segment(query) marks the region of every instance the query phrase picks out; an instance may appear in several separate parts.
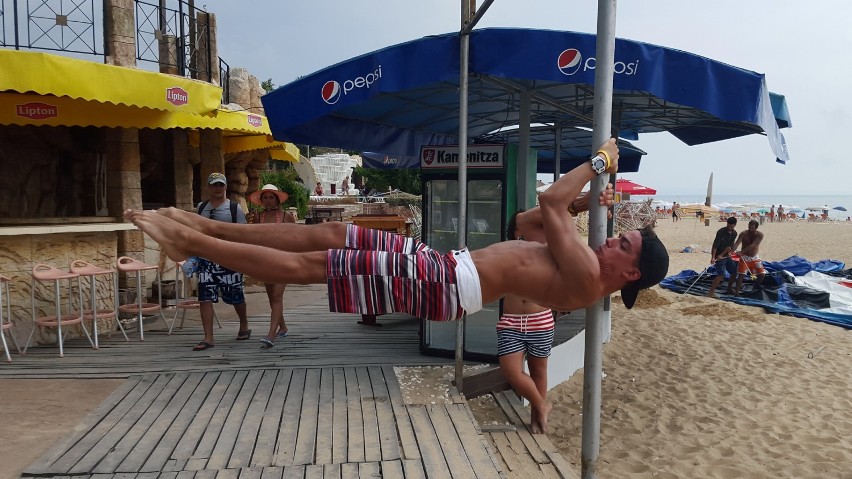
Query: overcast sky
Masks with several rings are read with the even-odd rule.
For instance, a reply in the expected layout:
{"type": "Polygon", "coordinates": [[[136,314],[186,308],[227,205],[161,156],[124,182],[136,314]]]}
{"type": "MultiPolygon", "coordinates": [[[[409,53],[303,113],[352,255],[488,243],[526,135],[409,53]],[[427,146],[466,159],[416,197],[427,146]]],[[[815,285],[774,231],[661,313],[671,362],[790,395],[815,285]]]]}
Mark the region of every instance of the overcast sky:
{"type": "MultiPolygon", "coordinates": [[[[714,172],[714,194],[852,194],[848,185],[852,179],[852,163],[847,156],[852,100],[846,96],[852,70],[848,49],[852,44],[852,30],[846,25],[852,16],[852,2],[836,0],[808,2],[784,0],[720,0],[709,2],[666,0],[618,1],[616,36],[678,49],[765,74],[769,90],[786,96],[794,128],[784,129],[791,160],[787,165],[776,164],[767,139],[757,135],[689,148],[667,133],[644,134],[634,144],[648,152],[638,173],[626,174],[627,178],[658,189],[659,195],[704,194],[710,172],[714,172]]],[[[385,47],[429,35],[459,30],[460,0],[385,0],[327,1],[259,0],[251,1],[209,0],[195,4],[217,15],[219,55],[232,67],[245,67],[261,81],[271,77],[278,87],[332,64],[385,47]]],[[[595,33],[598,2],[590,0],[495,0],[478,26],[552,29],[595,33]]]]}

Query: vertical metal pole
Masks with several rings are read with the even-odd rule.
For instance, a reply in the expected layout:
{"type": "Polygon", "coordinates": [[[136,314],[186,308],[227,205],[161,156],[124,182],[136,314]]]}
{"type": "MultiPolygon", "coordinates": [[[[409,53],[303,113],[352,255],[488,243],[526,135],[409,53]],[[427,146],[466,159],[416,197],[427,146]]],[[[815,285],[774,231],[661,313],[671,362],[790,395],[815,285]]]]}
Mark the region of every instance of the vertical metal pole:
{"type": "MultiPolygon", "coordinates": [[[[582,439],[581,461],[582,465],[582,478],[593,479],[597,477],[597,464],[600,448],[601,379],[602,371],[602,317],[603,299],[586,309],[582,439]]],[[[610,137],[611,133],[615,32],[616,0],[599,0],[596,47],[596,60],[594,96],[593,139],[593,152],[610,137]]],[[[589,244],[590,248],[596,248],[606,240],[606,209],[595,201],[590,201],[589,244]]],[[[608,175],[602,175],[592,180],[590,194],[592,198],[597,198],[608,181],[608,175]]]]}
{"type": "Polygon", "coordinates": [[[18,0],[13,0],[13,12],[14,30],[15,46],[15,50],[20,50],[19,42],[18,9],[18,0]]]}
{"type": "MultiPolygon", "coordinates": [[[[461,0],[460,58],[460,76],[459,131],[459,147],[458,176],[459,199],[458,230],[458,248],[463,249],[466,245],[466,234],[467,222],[466,218],[467,196],[467,177],[466,160],[467,154],[468,88],[469,34],[463,31],[471,18],[471,0],[461,0]]],[[[461,393],[463,386],[463,355],[465,316],[456,325],[455,364],[455,377],[457,390],[461,393]]]]}
{"type": "Polygon", "coordinates": [[[562,127],[558,126],[555,129],[555,135],[554,158],[554,171],[553,182],[557,181],[559,177],[561,168],[561,155],[562,133],[562,127]]]}

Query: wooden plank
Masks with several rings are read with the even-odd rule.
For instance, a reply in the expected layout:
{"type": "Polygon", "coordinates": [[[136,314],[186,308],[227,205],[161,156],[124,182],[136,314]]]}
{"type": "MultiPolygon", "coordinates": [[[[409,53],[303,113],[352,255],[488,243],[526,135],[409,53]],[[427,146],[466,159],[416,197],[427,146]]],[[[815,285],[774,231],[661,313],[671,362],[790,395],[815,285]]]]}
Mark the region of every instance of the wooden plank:
{"type": "Polygon", "coordinates": [[[305,479],[323,479],[323,465],[318,465],[312,464],[305,466],[305,479]]]}
{"type": "Polygon", "coordinates": [[[420,459],[419,451],[414,434],[407,408],[405,407],[398,380],[392,366],[382,366],[383,371],[391,405],[394,414],[397,431],[401,447],[401,455],[403,459],[420,459]]]}
{"type": "Polygon", "coordinates": [[[300,416],[294,459],[294,464],[314,464],[315,452],[317,438],[319,389],[321,369],[308,369],[306,375],[302,405],[300,416]]]}
{"type": "Polygon", "coordinates": [[[323,368],[321,372],[317,410],[316,443],[315,464],[328,464],[332,463],[333,425],[333,370],[328,368],[323,368]]]}
{"type": "Polygon", "coordinates": [[[498,455],[505,465],[507,472],[513,472],[521,469],[521,465],[518,460],[517,456],[517,452],[513,450],[507,438],[505,433],[490,433],[491,442],[492,442],[497,450],[498,455]]]}
{"type": "MultiPolygon", "coordinates": [[[[227,464],[227,469],[234,469],[252,466],[252,454],[257,442],[260,428],[277,376],[277,371],[267,370],[265,371],[257,371],[261,376],[258,385],[245,413],[243,420],[239,427],[239,432],[236,438],[230,458],[227,464]]],[[[261,466],[267,466],[270,464],[262,464],[261,466]]]]}
{"type": "MultiPolygon", "coordinates": [[[[282,479],[283,475],[283,467],[277,466],[272,466],[268,467],[262,467],[261,479],[282,479]]],[[[257,465],[252,467],[257,468],[257,465]]]]}
{"type": "Polygon", "coordinates": [[[546,464],[539,464],[541,472],[541,477],[548,479],[561,479],[555,467],[551,462],[546,464]]]}
{"type": "Polygon", "coordinates": [[[281,424],[278,433],[276,450],[273,459],[273,465],[280,466],[289,466],[293,465],[300,415],[302,396],[304,390],[306,370],[302,369],[292,370],[290,385],[282,412],[281,424]]]}
{"type": "Polygon", "coordinates": [[[220,469],[218,468],[209,468],[208,463],[213,455],[231,411],[231,407],[236,403],[248,376],[248,371],[237,371],[233,376],[226,390],[216,405],[196,446],[187,463],[187,468],[196,470],[207,469],[220,469]]]}
{"type": "Polygon", "coordinates": [[[379,428],[375,400],[372,389],[371,381],[368,369],[365,367],[357,367],[356,372],[358,382],[361,405],[364,435],[365,461],[370,462],[381,461],[381,444],[379,438],[379,428]]]}
{"type": "Polygon", "coordinates": [[[333,384],[333,401],[332,408],[333,412],[332,427],[332,463],[343,463],[347,462],[348,454],[348,410],[344,372],[343,368],[333,368],[332,372],[333,384]]]}
{"type": "Polygon", "coordinates": [[[238,479],[241,471],[238,469],[229,469],[227,470],[218,470],[215,476],[215,479],[238,479]]]}
{"type": "Polygon", "coordinates": [[[376,462],[364,462],[358,464],[359,468],[359,479],[377,479],[382,477],[380,471],[380,464],[376,462]]]}
{"type": "MultiPolygon", "coordinates": [[[[137,443],[117,468],[117,470],[130,472],[135,471],[141,471],[143,466],[151,455],[153,450],[159,445],[163,437],[189,399],[203,377],[201,373],[190,374],[186,373],[178,373],[174,379],[182,378],[182,381],[162,412],[147,429],[137,443]]],[[[161,457],[163,462],[169,457],[165,455],[161,457]]],[[[146,472],[156,472],[150,470],[146,472]]]]}
{"type": "Polygon", "coordinates": [[[408,411],[419,447],[422,460],[427,477],[431,478],[450,478],[451,476],[449,472],[448,465],[444,457],[440,443],[430,420],[429,415],[425,407],[419,406],[407,406],[408,411]]]}
{"type": "MultiPolygon", "coordinates": [[[[520,399],[512,391],[493,395],[506,413],[513,421],[517,421],[525,426],[523,428],[519,427],[518,429],[526,429],[526,424],[528,424],[530,419],[529,413],[524,407],[520,399]],[[505,405],[509,405],[508,409],[505,405]]],[[[558,449],[554,446],[547,436],[543,434],[530,435],[545,454],[550,453],[559,453],[558,449]]]]}
{"type": "Polygon", "coordinates": [[[405,477],[401,460],[392,460],[390,461],[381,461],[381,477],[386,478],[401,478],[405,477]]]}
{"type": "Polygon", "coordinates": [[[341,464],[323,464],[323,479],[341,479],[341,464]]]}
{"type": "Polygon", "coordinates": [[[559,475],[562,479],[579,479],[579,475],[575,471],[573,467],[557,452],[545,451],[551,462],[556,468],[559,475]]]}
{"type": "Polygon", "coordinates": [[[365,462],[364,441],[364,427],[362,416],[360,393],[357,376],[355,368],[344,368],[346,388],[347,406],[348,451],[347,453],[347,462],[365,462]]]}
{"type": "Polygon", "coordinates": [[[270,398],[267,404],[256,440],[251,462],[251,466],[269,466],[273,464],[277,436],[282,417],[283,408],[290,382],[291,374],[290,370],[277,371],[270,398]]]}
{"type": "MultiPolygon", "coordinates": [[[[91,471],[96,472],[135,472],[145,459],[133,462],[134,469],[120,469],[120,466],[127,457],[135,451],[140,441],[162,415],[187,378],[185,373],[163,376],[170,376],[169,382],[145,409],[141,415],[118,442],[112,445],[109,451],[91,471]]],[[[149,445],[147,453],[156,445],[156,439],[149,445]]],[[[167,424],[171,424],[171,419],[166,417],[167,424]]]]}
{"type": "MultiPolygon", "coordinates": [[[[237,470],[229,470],[232,471],[239,471],[238,479],[261,479],[262,472],[262,468],[248,467],[250,468],[244,468],[237,470]]],[[[216,479],[220,479],[219,476],[224,471],[220,470],[218,475],[217,473],[216,479]]]]}
{"type": "Polygon", "coordinates": [[[407,459],[401,461],[403,466],[404,474],[404,479],[426,479],[426,474],[423,467],[423,464],[420,459],[407,459]]]}
{"type": "Polygon", "coordinates": [[[217,473],[219,471],[213,470],[200,470],[195,472],[195,479],[216,479],[217,473]]]}
{"type": "Polygon", "coordinates": [[[448,414],[454,426],[469,461],[478,478],[499,479],[499,472],[496,464],[493,458],[485,446],[485,439],[477,433],[464,406],[460,405],[452,405],[447,407],[448,414]]]}
{"type": "MultiPolygon", "coordinates": [[[[249,372],[234,402],[230,404],[218,438],[209,458],[206,468],[211,469],[226,469],[248,412],[254,398],[263,375],[263,371],[258,370],[249,372]]],[[[262,407],[258,412],[263,411],[262,407]]]]}
{"type": "Polygon", "coordinates": [[[383,369],[378,367],[370,367],[368,370],[370,377],[377,417],[379,432],[379,437],[381,448],[381,457],[382,461],[392,461],[400,458],[399,441],[394,413],[390,401],[388,389],[385,380],[383,369]]]}
{"type": "Polygon", "coordinates": [[[215,384],[219,375],[215,373],[194,373],[193,376],[198,376],[200,380],[194,390],[190,391],[190,395],[181,406],[181,408],[172,422],[141,468],[141,472],[150,472],[167,470],[178,471],[176,462],[171,457],[172,453],[199,410],[205,398],[215,384]]]}
{"type": "Polygon", "coordinates": [[[359,474],[358,467],[357,463],[350,462],[341,464],[341,479],[359,479],[359,474]]]}
{"type": "MultiPolygon", "coordinates": [[[[99,427],[104,428],[107,424],[111,424],[115,417],[116,408],[120,407],[124,398],[135,393],[142,394],[137,388],[143,381],[142,376],[135,376],[126,380],[117,388],[100,404],[78,424],[74,428],[73,432],[64,440],[51,448],[23,472],[27,475],[42,475],[49,471],[68,470],[67,466],[58,465],[54,468],[50,467],[70,450],[75,444],[79,444],[85,437],[101,439],[102,435],[92,434],[91,431],[99,427]]],[[[85,446],[81,446],[78,451],[87,450],[85,446]]],[[[148,384],[152,380],[148,379],[148,384]]]]}
{"type": "Polygon", "coordinates": [[[197,411],[183,436],[181,436],[172,454],[173,459],[184,462],[186,468],[186,462],[192,457],[206,430],[211,419],[218,408],[220,402],[231,387],[235,372],[229,371],[221,373],[207,373],[213,375],[217,375],[215,385],[204,395],[202,391],[198,393],[204,396],[201,406],[197,411]]]}
{"type": "Polygon", "coordinates": [[[427,410],[442,451],[450,472],[453,478],[472,479],[476,477],[454,426],[449,416],[447,409],[450,405],[439,404],[427,406],[427,410]]]}
{"type": "Polygon", "coordinates": [[[283,469],[283,479],[303,479],[305,475],[305,466],[300,465],[298,466],[285,466],[283,469]]]}
{"type": "MultiPolygon", "coordinates": [[[[533,469],[538,470],[538,464],[543,463],[547,463],[551,462],[545,456],[544,461],[540,462],[536,461],[531,450],[528,449],[526,444],[520,439],[518,431],[504,433],[505,436],[511,445],[513,450],[517,453],[518,462],[522,464],[522,467],[528,470],[533,469]]],[[[540,454],[544,454],[539,451],[540,454]]]]}
{"type": "MultiPolygon", "coordinates": [[[[132,404],[126,405],[126,413],[102,436],[100,441],[89,448],[87,452],[70,466],[68,470],[71,474],[99,473],[115,473],[114,469],[105,470],[101,469],[95,470],[104,457],[108,455],[113,448],[121,442],[149,407],[157,398],[163,390],[171,381],[173,375],[159,375],[154,380],[153,384],[132,404]]],[[[126,448],[126,443],[122,444],[126,448]]]]}
{"type": "Polygon", "coordinates": [[[194,479],[197,472],[193,471],[179,471],[176,479],[194,479]]]}

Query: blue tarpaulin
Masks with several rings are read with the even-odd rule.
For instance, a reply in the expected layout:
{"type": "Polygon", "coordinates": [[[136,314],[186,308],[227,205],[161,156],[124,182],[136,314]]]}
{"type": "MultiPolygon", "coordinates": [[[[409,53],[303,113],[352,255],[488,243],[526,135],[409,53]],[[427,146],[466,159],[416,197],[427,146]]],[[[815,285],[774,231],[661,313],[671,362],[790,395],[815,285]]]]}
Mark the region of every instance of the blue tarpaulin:
{"type": "MultiPolygon", "coordinates": [[[[749,280],[744,283],[740,296],[721,294],[725,289],[722,285],[716,291],[718,299],[745,305],[763,307],[767,312],[791,315],[814,320],[852,329],[852,309],[837,304],[852,305],[852,289],[832,284],[833,288],[820,288],[816,280],[797,281],[795,277],[820,277],[818,273],[852,279],[852,270],[843,270],[846,264],[837,260],[824,260],[813,263],[796,255],[781,261],[763,263],[767,272],[761,288],[749,280]]],[[[667,277],[660,283],[661,287],[682,293],[688,290],[690,294],[703,296],[707,294],[712,281],[716,274],[713,266],[701,273],[691,270],[685,270],[675,275],[667,277]]]]}

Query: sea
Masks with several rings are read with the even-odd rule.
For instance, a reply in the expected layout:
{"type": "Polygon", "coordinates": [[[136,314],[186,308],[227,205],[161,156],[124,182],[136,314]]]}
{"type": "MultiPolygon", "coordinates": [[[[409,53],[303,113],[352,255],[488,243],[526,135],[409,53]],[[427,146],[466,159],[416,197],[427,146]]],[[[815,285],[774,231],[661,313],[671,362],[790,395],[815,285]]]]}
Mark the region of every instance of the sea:
{"type": "MultiPolygon", "coordinates": [[[[734,195],[721,194],[713,195],[711,203],[715,206],[721,203],[727,203],[737,205],[746,205],[747,209],[754,210],[761,208],[770,208],[773,204],[776,208],[780,203],[786,211],[796,208],[803,210],[810,207],[820,207],[827,206],[829,211],[829,218],[836,220],[845,220],[852,215],[852,195],[734,195]],[[834,210],[835,206],[848,209],[848,211],[834,210]]],[[[656,195],[652,199],[667,204],[675,202],[685,205],[692,203],[705,204],[705,195],[656,195]]],[[[649,198],[644,196],[633,196],[632,201],[643,200],[649,198]]]]}

